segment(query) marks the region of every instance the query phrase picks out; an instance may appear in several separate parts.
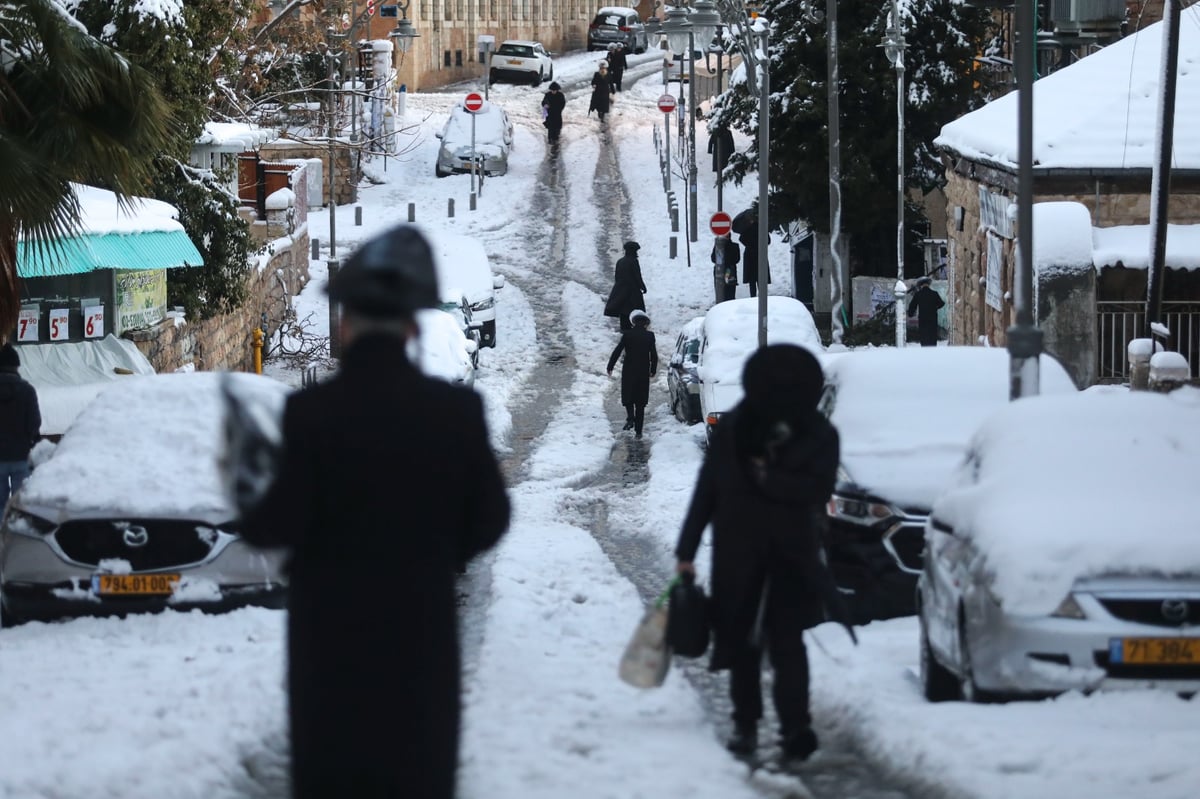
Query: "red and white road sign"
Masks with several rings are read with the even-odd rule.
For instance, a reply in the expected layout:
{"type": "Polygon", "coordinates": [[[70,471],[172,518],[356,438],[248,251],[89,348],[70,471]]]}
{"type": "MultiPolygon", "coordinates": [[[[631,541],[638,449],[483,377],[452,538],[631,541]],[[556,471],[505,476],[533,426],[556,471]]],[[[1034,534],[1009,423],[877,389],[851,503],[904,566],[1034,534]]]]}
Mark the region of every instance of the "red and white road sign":
{"type": "Polygon", "coordinates": [[[711,232],[715,235],[726,235],[730,233],[732,220],[729,214],[723,211],[718,211],[711,216],[710,223],[711,232]]]}
{"type": "Polygon", "coordinates": [[[676,100],[674,96],[669,94],[663,94],[658,99],[657,104],[659,111],[669,114],[676,110],[676,100]]]}
{"type": "Polygon", "coordinates": [[[482,95],[476,92],[472,92],[467,94],[463,104],[466,110],[473,113],[480,111],[484,103],[484,99],[482,95]]]}

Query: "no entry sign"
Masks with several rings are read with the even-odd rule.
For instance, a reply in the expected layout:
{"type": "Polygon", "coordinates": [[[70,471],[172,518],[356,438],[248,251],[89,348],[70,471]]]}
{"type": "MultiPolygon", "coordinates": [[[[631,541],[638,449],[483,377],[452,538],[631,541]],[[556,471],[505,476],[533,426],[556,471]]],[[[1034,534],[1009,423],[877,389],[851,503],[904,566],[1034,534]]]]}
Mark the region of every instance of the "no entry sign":
{"type": "Polygon", "coordinates": [[[676,108],[676,100],[674,96],[669,94],[663,94],[658,98],[657,105],[660,111],[667,114],[672,113],[676,108]]]}
{"type": "Polygon", "coordinates": [[[730,233],[732,221],[729,214],[722,211],[718,211],[711,216],[710,223],[711,232],[715,235],[726,235],[730,233]]]}
{"type": "Polygon", "coordinates": [[[476,92],[467,93],[464,103],[464,108],[468,111],[473,113],[478,111],[482,108],[484,101],[483,96],[476,92]]]}

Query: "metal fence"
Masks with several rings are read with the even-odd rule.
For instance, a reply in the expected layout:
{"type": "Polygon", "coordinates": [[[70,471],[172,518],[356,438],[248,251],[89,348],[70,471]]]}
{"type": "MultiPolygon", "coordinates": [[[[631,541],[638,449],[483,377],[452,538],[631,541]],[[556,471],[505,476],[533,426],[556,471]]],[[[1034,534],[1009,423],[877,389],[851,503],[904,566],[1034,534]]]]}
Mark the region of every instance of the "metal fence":
{"type": "MultiPolygon", "coordinates": [[[[1145,302],[1131,302],[1099,301],[1097,306],[1098,360],[1098,382],[1105,383],[1124,382],[1128,380],[1127,348],[1131,339],[1145,337],[1145,302]]],[[[1162,302],[1163,322],[1170,331],[1170,338],[1165,342],[1166,349],[1180,352],[1187,358],[1193,377],[1200,376],[1200,302],[1162,302]]]]}

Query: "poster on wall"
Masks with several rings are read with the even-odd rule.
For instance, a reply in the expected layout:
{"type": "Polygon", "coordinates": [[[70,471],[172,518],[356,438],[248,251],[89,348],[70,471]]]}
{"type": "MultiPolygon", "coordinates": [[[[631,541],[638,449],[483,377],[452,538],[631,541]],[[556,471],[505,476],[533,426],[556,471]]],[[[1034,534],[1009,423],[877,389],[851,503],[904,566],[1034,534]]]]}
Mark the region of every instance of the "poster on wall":
{"type": "Polygon", "coordinates": [[[104,309],[103,305],[95,305],[82,308],[83,319],[84,323],[84,339],[103,338],[105,334],[104,329],[104,309]]]}
{"type": "Polygon", "coordinates": [[[51,341],[65,341],[69,340],[69,314],[70,312],[68,308],[53,308],[48,311],[49,331],[49,337],[51,341]]]}
{"type": "Polygon", "coordinates": [[[39,331],[40,311],[37,305],[29,307],[22,307],[19,312],[17,341],[27,343],[37,343],[39,339],[39,331]]]}
{"type": "Polygon", "coordinates": [[[163,320],[166,315],[166,269],[161,270],[116,270],[115,276],[116,316],[116,323],[113,333],[119,335],[128,330],[148,327],[163,320]]]}
{"type": "Polygon", "coordinates": [[[1001,281],[1001,274],[1003,267],[1003,248],[1004,240],[989,229],[987,236],[987,251],[985,301],[991,307],[998,311],[1003,311],[1001,281]]]}

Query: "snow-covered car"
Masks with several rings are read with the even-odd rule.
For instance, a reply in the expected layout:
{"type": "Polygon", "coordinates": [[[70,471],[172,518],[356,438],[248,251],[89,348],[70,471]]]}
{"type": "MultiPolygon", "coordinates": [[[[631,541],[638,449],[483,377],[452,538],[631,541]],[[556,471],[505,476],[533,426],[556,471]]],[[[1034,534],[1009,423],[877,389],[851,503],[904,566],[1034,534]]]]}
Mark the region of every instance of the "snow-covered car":
{"type": "MultiPolygon", "coordinates": [[[[743,397],[741,381],[745,362],[758,347],[758,297],[748,297],[721,302],[713,306],[704,317],[697,371],[700,379],[700,403],[708,441],[723,414],[734,407],[743,397]]],[[[800,301],[788,296],[770,295],[767,302],[767,344],[793,344],[803,347],[820,356],[824,351],[819,332],[807,307],[800,301]]]]}
{"type": "Polygon", "coordinates": [[[599,9],[589,26],[587,38],[587,51],[608,49],[610,44],[619,43],[630,53],[644,53],[648,47],[647,36],[644,24],[636,10],[628,7],[608,6],[599,9]]]}
{"type": "Polygon", "coordinates": [[[473,345],[472,363],[478,368],[479,349],[482,345],[480,331],[473,321],[473,314],[468,300],[462,292],[452,289],[448,291],[442,287],[442,300],[439,305],[439,309],[447,313],[454,319],[465,338],[469,339],[473,345]]]}
{"type": "Polygon", "coordinates": [[[410,341],[410,356],[425,374],[468,387],[474,385],[476,371],[475,356],[478,350],[474,340],[464,336],[459,323],[454,317],[442,310],[430,308],[418,311],[416,321],[420,332],[416,339],[410,341]]]}
{"type": "Polygon", "coordinates": [[[1186,388],[1167,394],[1096,388],[1070,396],[1042,396],[1018,400],[987,419],[975,434],[949,488],[935,501],[926,531],[926,556],[918,587],[921,640],[920,670],[924,693],[931,700],[964,698],[969,701],[1080,691],[1159,688],[1188,694],[1200,690],[1200,540],[1195,527],[1195,476],[1200,457],[1200,389],[1186,388]]]}
{"type": "Polygon", "coordinates": [[[481,347],[495,347],[497,334],[496,292],[505,286],[504,276],[493,273],[490,261],[481,242],[470,236],[430,227],[422,229],[433,250],[438,282],[443,291],[460,291],[470,304],[471,324],[479,333],[481,347]]]}
{"type": "Polygon", "coordinates": [[[491,56],[489,71],[489,82],[494,83],[502,80],[531,82],[535,87],[544,80],[554,80],[554,68],[551,55],[540,42],[528,40],[510,40],[502,43],[491,56]]]}
{"type": "Polygon", "coordinates": [[[0,618],[5,623],[89,615],[115,615],[173,609],[225,610],[250,604],[282,608],[287,594],[283,554],[254,549],[239,537],[235,510],[228,498],[218,467],[224,417],[220,381],[223,376],[233,380],[239,395],[269,414],[280,415],[289,387],[270,378],[246,373],[201,372],[136,376],[103,390],[75,419],[58,443],[39,442],[32,454],[33,472],[11,499],[0,525],[0,618]]]}
{"type": "Polygon", "coordinates": [[[442,177],[457,173],[470,173],[475,163],[486,176],[500,176],[507,173],[509,156],[514,136],[512,123],[506,111],[494,102],[485,100],[479,111],[470,112],[461,104],[453,106],[443,129],[435,134],[441,141],[435,164],[435,176],[442,177]]]}
{"type": "MultiPolygon", "coordinates": [[[[946,485],[973,432],[988,415],[1009,402],[1010,355],[1003,348],[965,347],[882,347],[847,352],[825,362],[826,386],[819,407],[839,430],[841,460],[836,489],[827,509],[829,558],[836,578],[859,622],[914,614],[915,577],[899,568],[897,560],[914,570],[921,567],[925,522],[934,499],[946,485]]],[[[1076,393],[1076,387],[1062,365],[1049,354],[1040,357],[1040,388],[1046,394],[1076,393]]]]}
{"type": "Polygon", "coordinates": [[[700,404],[700,381],[698,373],[699,355],[704,322],[704,317],[695,317],[686,324],[678,335],[667,373],[668,394],[672,413],[682,422],[693,424],[700,422],[703,418],[700,404]]]}

